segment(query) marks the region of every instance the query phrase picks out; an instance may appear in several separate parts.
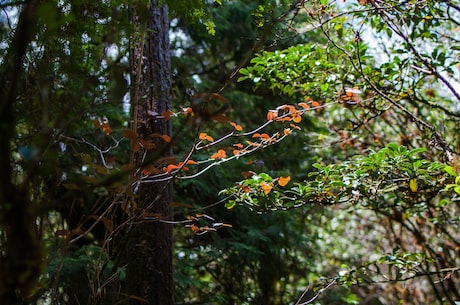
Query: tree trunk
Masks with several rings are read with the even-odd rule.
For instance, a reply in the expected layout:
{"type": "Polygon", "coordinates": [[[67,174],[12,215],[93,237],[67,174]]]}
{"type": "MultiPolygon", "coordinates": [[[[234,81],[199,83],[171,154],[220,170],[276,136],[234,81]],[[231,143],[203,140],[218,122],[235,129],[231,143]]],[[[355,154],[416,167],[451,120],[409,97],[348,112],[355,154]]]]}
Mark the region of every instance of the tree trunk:
{"type": "MultiPolygon", "coordinates": [[[[157,135],[171,135],[171,126],[169,121],[164,119],[160,114],[171,109],[171,80],[169,42],[169,31],[168,8],[152,0],[147,21],[142,20],[142,12],[134,13],[131,20],[141,28],[140,32],[144,34],[135,33],[131,51],[131,85],[132,117],[133,127],[143,141],[151,141],[156,147],[139,147],[133,142],[131,154],[133,163],[141,169],[136,175],[135,179],[139,179],[142,174],[142,164],[156,164],[166,157],[171,156],[171,150],[168,143],[157,135]],[[143,31],[142,24],[147,25],[147,31],[143,31]]],[[[172,214],[170,205],[172,189],[170,182],[152,182],[139,184],[135,190],[136,194],[135,219],[128,235],[127,246],[127,290],[132,299],[131,304],[174,305],[173,296],[172,237],[172,214]],[[155,217],[158,221],[147,221],[141,216],[147,214],[155,217]],[[140,301],[136,298],[142,298],[146,303],[140,301]]]]}

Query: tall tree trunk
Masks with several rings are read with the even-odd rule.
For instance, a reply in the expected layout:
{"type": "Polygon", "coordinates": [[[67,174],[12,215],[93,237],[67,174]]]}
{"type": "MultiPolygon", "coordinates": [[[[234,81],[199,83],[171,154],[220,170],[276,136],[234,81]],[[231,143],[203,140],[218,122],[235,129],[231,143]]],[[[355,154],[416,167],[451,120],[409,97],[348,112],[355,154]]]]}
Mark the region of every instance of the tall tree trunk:
{"type": "MultiPolygon", "coordinates": [[[[132,154],[133,163],[139,167],[146,163],[155,163],[171,155],[170,145],[156,135],[171,135],[171,126],[169,121],[164,119],[160,114],[171,109],[171,80],[169,42],[169,31],[168,8],[152,0],[147,21],[142,20],[141,12],[133,14],[132,20],[142,28],[142,24],[147,25],[147,32],[142,30],[138,37],[133,37],[133,43],[131,51],[132,118],[133,126],[142,140],[153,141],[155,146],[152,150],[142,147],[137,149],[132,145],[132,154]]],[[[142,298],[150,305],[174,305],[173,296],[172,237],[171,192],[171,183],[165,182],[153,182],[138,184],[136,204],[136,218],[128,236],[127,247],[127,290],[130,295],[142,298]],[[153,215],[160,220],[147,222],[139,215],[153,215]]],[[[146,304],[133,299],[133,304],[146,304]]],[[[138,179],[141,172],[135,177],[138,179]]]]}

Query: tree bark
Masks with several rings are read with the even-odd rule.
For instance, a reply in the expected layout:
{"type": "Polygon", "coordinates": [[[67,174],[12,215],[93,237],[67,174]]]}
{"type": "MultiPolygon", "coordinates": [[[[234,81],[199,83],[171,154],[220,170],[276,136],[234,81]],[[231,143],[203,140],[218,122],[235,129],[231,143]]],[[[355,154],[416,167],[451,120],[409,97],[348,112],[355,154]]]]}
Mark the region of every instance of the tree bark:
{"type": "MultiPolygon", "coordinates": [[[[153,164],[165,157],[171,156],[171,149],[168,143],[157,135],[171,135],[171,126],[169,120],[165,120],[160,114],[171,109],[171,81],[169,39],[169,30],[168,7],[152,0],[149,10],[148,21],[143,21],[140,13],[132,15],[131,20],[141,28],[143,24],[147,26],[145,34],[134,37],[131,52],[131,85],[132,117],[133,127],[143,141],[153,141],[154,149],[136,148],[133,142],[131,154],[132,161],[138,168],[147,163],[153,164]]],[[[174,305],[173,297],[172,230],[171,196],[172,192],[171,182],[154,182],[138,184],[134,222],[128,235],[127,246],[127,290],[132,299],[131,304],[174,305]],[[155,215],[157,221],[146,222],[141,215],[155,215]],[[142,298],[146,303],[141,302],[136,298],[142,298]]],[[[137,180],[142,173],[141,169],[136,176],[137,180]]]]}

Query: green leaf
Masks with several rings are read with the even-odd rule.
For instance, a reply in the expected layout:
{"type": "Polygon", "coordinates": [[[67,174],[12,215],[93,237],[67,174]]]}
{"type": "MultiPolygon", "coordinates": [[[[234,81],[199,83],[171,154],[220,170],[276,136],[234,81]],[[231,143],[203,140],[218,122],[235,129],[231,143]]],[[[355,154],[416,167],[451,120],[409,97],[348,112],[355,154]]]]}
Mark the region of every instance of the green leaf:
{"type": "Polygon", "coordinates": [[[230,209],[234,208],[236,205],[236,201],[234,200],[229,200],[229,201],[225,203],[225,208],[230,209]]]}
{"type": "Polygon", "coordinates": [[[351,293],[344,297],[342,297],[342,301],[343,301],[347,304],[360,304],[359,299],[355,294],[351,293]]]}
{"type": "Polygon", "coordinates": [[[454,177],[457,177],[457,175],[453,168],[450,166],[446,165],[444,168],[445,171],[449,174],[454,177]]]}

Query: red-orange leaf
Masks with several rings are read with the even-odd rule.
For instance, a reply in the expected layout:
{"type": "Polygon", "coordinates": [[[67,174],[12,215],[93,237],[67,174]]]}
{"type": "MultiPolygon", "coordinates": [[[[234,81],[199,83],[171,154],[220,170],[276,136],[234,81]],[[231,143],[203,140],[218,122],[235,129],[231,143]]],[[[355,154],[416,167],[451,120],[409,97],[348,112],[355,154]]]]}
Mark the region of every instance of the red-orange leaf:
{"type": "Polygon", "coordinates": [[[236,129],[234,130],[241,131],[242,131],[242,127],[234,122],[230,122],[230,125],[234,127],[236,129]]]}
{"type": "Polygon", "coordinates": [[[232,145],[235,146],[237,148],[242,149],[244,146],[240,143],[236,143],[232,145]]]}
{"type": "Polygon", "coordinates": [[[171,141],[171,137],[167,135],[161,135],[161,137],[165,142],[170,143],[171,141]]]}
{"type": "Polygon", "coordinates": [[[214,160],[218,159],[222,159],[226,158],[226,154],[225,150],[221,149],[219,149],[218,152],[214,153],[211,157],[211,159],[215,159],[214,160]]]}
{"type": "Polygon", "coordinates": [[[304,109],[309,109],[310,107],[307,103],[303,102],[299,103],[298,105],[304,109]]]}
{"type": "Polygon", "coordinates": [[[278,112],[279,111],[271,110],[269,112],[268,110],[267,116],[267,120],[270,121],[271,121],[277,118],[278,112]]]}
{"type": "Polygon", "coordinates": [[[251,141],[245,141],[250,145],[256,147],[258,147],[262,145],[260,143],[256,143],[251,141]]]}
{"type": "Polygon", "coordinates": [[[161,112],[163,113],[161,114],[167,122],[174,114],[175,113],[170,110],[166,110],[168,111],[161,112]]]}
{"type": "Polygon", "coordinates": [[[197,226],[193,224],[191,225],[190,226],[191,230],[196,233],[196,232],[200,231],[200,228],[197,226]]]}
{"type": "Polygon", "coordinates": [[[319,102],[315,101],[312,101],[311,103],[314,108],[315,106],[315,108],[320,106],[319,102]]]}
{"type": "Polygon", "coordinates": [[[264,139],[266,140],[271,138],[270,137],[268,134],[264,133],[262,134],[256,133],[251,137],[255,138],[259,138],[264,139]]]}
{"type": "Polygon", "coordinates": [[[102,125],[102,127],[101,127],[103,131],[106,135],[110,135],[112,131],[112,130],[111,126],[107,123],[104,122],[102,125]]]}
{"type": "Polygon", "coordinates": [[[280,117],[282,118],[278,118],[275,120],[280,121],[291,121],[292,120],[291,117],[280,117]]]}
{"type": "Polygon", "coordinates": [[[163,168],[163,171],[166,173],[168,173],[172,171],[180,168],[180,166],[171,164],[169,165],[168,166],[163,168]]]}
{"type": "Polygon", "coordinates": [[[185,107],[187,108],[183,108],[182,107],[181,112],[184,116],[192,115],[193,113],[193,111],[191,107],[185,107]]]}

